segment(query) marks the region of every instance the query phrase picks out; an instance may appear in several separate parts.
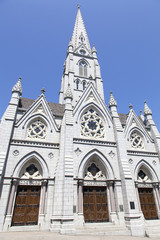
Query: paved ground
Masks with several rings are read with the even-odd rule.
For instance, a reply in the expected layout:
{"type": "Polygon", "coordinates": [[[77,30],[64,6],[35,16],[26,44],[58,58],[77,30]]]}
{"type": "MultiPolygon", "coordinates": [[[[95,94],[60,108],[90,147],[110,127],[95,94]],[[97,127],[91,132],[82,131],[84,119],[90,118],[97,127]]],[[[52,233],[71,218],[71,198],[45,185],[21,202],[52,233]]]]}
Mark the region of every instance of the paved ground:
{"type": "Polygon", "coordinates": [[[87,236],[81,236],[65,235],[61,235],[57,233],[45,232],[9,232],[7,233],[0,233],[0,240],[148,240],[155,239],[160,240],[160,238],[148,238],[125,236],[87,236]]]}

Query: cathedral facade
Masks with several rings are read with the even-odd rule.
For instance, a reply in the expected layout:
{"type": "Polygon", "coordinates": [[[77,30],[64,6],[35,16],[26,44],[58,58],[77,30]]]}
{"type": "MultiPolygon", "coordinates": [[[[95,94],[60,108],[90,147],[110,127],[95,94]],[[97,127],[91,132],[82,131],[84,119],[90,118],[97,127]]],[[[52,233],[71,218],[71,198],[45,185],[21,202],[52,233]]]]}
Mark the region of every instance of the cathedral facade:
{"type": "Polygon", "coordinates": [[[0,129],[0,231],[43,231],[47,230],[64,234],[71,233],[76,234],[91,233],[97,233],[141,236],[153,236],[160,226],[160,194],[159,190],[160,176],[160,135],[152,118],[152,113],[145,101],[144,106],[144,115],[137,116],[131,106],[128,114],[121,114],[117,112],[117,103],[111,91],[108,108],[104,101],[103,84],[95,47],[91,48],[79,6],[72,37],[69,43],[63,73],[59,98],[59,104],[46,101],[44,88],[41,91],[41,95],[35,100],[22,97],[21,77],[12,89],[12,95],[8,106],[1,120],[0,129]]]}

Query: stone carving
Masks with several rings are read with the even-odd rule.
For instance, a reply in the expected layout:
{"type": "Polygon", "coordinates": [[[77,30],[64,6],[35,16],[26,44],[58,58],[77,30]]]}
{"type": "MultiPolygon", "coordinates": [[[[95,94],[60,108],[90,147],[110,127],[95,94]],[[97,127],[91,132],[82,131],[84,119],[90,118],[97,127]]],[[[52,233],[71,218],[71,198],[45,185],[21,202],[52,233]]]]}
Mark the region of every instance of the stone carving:
{"type": "Polygon", "coordinates": [[[96,165],[95,163],[92,163],[88,168],[84,178],[86,180],[105,180],[106,178],[104,174],[102,172],[96,165]]]}
{"type": "Polygon", "coordinates": [[[143,140],[141,136],[137,131],[133,131],[130,136],[131,147],[132,146],[134,148],[143,149],[144,147],[144,145],[143,140]]]}
{"type": "Polygon", "coordinates": [[[80,155],[82,151],[78,148],[75,150],[76,155],[79,156],[80,155]]]}
{"type": "Polygon", "coordinates": [[[115,154],[112,150],[109,152],[109,155],[112,159],[115,155],[115,154]]]}
{"type": "Polygon", "coordinates": [[[130,164],[133,164],[133,159],[130,159],[128,160],[130,164]]]}
{"type": "Polygon", "coordinates": [[[54,156],[54,155],[51,151],[48,155],[48,156],[51,160],[54,156]]]}
{"type": "Polygon", "coordinates": [[[39,105],[38,108],[33,112],[41,113],[45,114],[45,111],[42,105],[43,104],[39,105]]]}
{"type": "Polygon", "coordinates": [[[69,98],[73,99],[73,95],[71,91],[70,85],[69,83],[65,94],[65,98],[63,99],[69,98]]]}
{"type": "Polygon", "coordinates": [[[13,155],[15,156],[19,155],[19,151],[17,149],[13,151],[13,155]]]}
{"type": "Polygon", "coordinates": [[[146,173],[142,170],[141,169],[138,173],[138,179],[136,179],[140,182],[151,182],[151,180],[147,174],[146,176],[146,173]]]}
{"type": "Polygon", "coordinates": [[[30,178],[28,179],[37,178],[41,178],[42,177],[39,171],[36,166],[32,163],[33,164],[31,164],[27,167],[25,172],[24,173],[21,178],[23,179],[24,178],[30,178]]]}
{"type": "Polygon", "coordinates": [[[38,119],[39,120],[37,120],[30,124],[29,128],[28,129],[27,137],[32,138],[36,138],[45,139],[46,135],[46,126],[42,121],[38,119]]]}
{"type": "Polygon", "coordinates": [[[156,160],[153,160],[152,164],[153,162],[153,165],[157,165],[157,164],[156,160]]]}
{"type": "Polygon", "coordinates": [[[91,109],[88,110],[88,111],[84,113],[81,119],[81,135],[86,137],[103,138],[104,138],[104,123],[103,121],[95,110],[91,109]]]}

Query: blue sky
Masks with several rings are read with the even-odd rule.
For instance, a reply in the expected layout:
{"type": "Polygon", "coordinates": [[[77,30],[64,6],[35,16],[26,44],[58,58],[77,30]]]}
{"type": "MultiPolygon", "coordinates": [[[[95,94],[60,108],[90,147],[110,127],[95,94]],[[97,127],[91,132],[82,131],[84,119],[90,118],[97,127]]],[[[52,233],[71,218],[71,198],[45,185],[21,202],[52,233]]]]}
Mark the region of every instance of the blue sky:
{"type": "Polygon", "coordinates": [[[23,97],[35,99],[40,95],[40,90],[44,87],[46,91],[45,95],[48,101],[53,102],[58,102],[61,79],[63,71],[63,64],[65,60],[67,47],[72,34],[77,10],[77,4],[81,4],[81,10],[87,31],[91,46],[94,44],[97,50],[104,85],[105,101],[108,106],[109,92],[112,90],[118,105],[118,111],[121,113],[128,113],[130,102],[137,114],[144,108],[144,100],[146,100],[153,113],[153,118],[160,131],[160,0],[57,0],[0,0],[0,79],[1,83],[0,106],[0,115],[1,117],[7,106],[11,96],[11,89],[18,79],[19,76],[22,76],[23,97]]]}

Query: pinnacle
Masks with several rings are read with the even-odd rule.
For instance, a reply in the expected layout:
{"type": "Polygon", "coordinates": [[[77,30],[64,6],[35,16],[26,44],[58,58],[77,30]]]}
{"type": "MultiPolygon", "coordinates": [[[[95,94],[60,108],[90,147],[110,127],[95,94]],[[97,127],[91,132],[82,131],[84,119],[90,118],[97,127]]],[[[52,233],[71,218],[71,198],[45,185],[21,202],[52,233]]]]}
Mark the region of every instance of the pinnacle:
{"type": "Polygon", "coordinates": [[[151,110],[148,106],[145,100],[144,103],[144,116],[151,115],[152,115],[152,111],[151,110]]]}
{"type": "Polygon", "coordinates": [[[114,98],[112,91],[110,91],[110,97],[109,104],[109,108],[113,106],[116,106],[117,108],[117,103],[115,99],[114,98]]]}
{"type": "Polygon", "coordinates": [[[95,44],[94,46],[93,44],[92,53],[95,52],[97,53],[97,51],[95,47],[95,44]]]}
{"type": "Polygon", "coordinates": [[[22,79],[20,76],[17,82],[13,87],[12,89],[12,93],[15,92],[19,92],[21,96],[22,92],[21,79],[22,79]]]}

